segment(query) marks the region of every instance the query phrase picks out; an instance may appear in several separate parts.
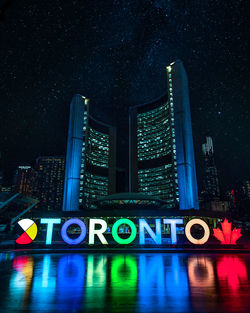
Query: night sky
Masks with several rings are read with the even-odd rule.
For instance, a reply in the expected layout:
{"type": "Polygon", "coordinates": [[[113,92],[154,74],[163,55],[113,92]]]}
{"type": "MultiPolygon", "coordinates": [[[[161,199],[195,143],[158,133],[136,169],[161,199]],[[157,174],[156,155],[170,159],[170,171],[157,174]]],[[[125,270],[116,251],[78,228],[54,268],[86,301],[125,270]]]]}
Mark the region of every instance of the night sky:
{"type": "Polygon", "coordinates": [[[1,166],[8,172],[19,164],[32,163],[40,155],[65,155],[66,147],[69,107],[73,94],[79,93],[90,98],[92,114],[100,120],[117,125],[119,138],[118,165],[126,168],[128,160],[128,106],[152,100],[166,92],[166,81],[165,66],[176,59],[182,59],[189,78],[190,96],[194,140],[198,179],[200,185],[202,164],[201,147],[207,134],[213,138],[220,184],[223,190],[229,188],[238,180],[246,178],[250,179],[250,98],[248,57],[249,51],[247,1],[235,0],[140,0],[127,1],[64,0],[0,0],[1,13],[0,18],[0,103],[1,107],[0,130],[0,138],[1,166]]]}

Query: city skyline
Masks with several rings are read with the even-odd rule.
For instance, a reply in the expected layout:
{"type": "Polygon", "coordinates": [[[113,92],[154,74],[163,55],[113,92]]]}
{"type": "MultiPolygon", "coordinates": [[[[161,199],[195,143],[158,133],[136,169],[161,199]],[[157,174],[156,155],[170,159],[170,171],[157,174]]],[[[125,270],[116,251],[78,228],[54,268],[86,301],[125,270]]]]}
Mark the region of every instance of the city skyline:
{"type": "Polygon", "coordinates": [[[104,0],[32,0],[26,1],[0,0],[0,254],[0,260],[2,281],[0,289],[0,312],[130,312],[145,313],[250,312],[250,160],[249,13],[250,2],[243,0],[104,0]]]}
{"type": "MultiPolygon", "coordinates": [[[[181,58],[188,73],[189,81],[191,110],[198,178],[200,186],[202,164],[201,145],[206,135],[213,137],[216,152],[215,157],[221,185],[228,189],[237,180],[249,179],[250,173],[248,161],[250,156],[249,135],[249,115],[248,62],[249,41],[247,39],[247,4],[242,1],[229,1],[225,7],[223,0],[210,3],[199,1],[146,1],[141,4],[134,2],[106,2],[102,8],[93,2],[89,3],[56,1],[52,3],[46,0],[41,3],[30,2],[23,4],[15,2],[4,12],[0,30],[2,40],[1,51],[1,135],[2,166],[13,169],[23,162],[31,163],[38,155],[65,155],[68,117],[68,104],[75,93],[85,94],[90,98],[93,109],[92,116],[109,124],[124,126],[124,133],[127,134],[128,106],[151,101],[163,94],[166,83],[164,74],[159,70],[174,59],[181,58]],[[33,25],[40,25],[37,29],[33,25]]],[[[126,161],[123,156],[129,147],[124,139],[121,144],[121,155],[118,166],[124,168],[126,161]]]]}

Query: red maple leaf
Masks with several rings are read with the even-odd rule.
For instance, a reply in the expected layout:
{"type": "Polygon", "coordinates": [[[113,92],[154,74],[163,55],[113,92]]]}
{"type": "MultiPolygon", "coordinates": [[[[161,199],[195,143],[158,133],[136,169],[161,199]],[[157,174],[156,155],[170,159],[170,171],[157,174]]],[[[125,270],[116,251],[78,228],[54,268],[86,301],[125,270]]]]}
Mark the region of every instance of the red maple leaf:
{"type": "Polygon", "coordinates": [[[236,241],[242,236],[241,231],[241,229],[238,229],[234,228],[232,232],[231,227],[232,229],[231,224],[233,223],[229,223],[226,218],[223,223],[222,221],[221,224],[222,230],[219,228],[213,229],[213,234],[221,243],[222,244],[236,244],[236,241]]]}

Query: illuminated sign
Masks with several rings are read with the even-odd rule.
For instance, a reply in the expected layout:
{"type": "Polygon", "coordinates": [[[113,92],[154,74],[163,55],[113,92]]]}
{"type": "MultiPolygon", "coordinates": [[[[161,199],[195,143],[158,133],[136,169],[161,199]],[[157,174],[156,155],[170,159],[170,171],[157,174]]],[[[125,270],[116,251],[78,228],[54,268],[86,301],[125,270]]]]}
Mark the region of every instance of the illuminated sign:
{"type": "Polygon", "coordinates": [[[186,224],[185,231],[186,236],[189,241],[194,244],[205,244],[208,240],[210,235],[210,231],[208,226],[207,223],[200,219],[192,219],[186,224]],[[194,224],[199,225],[203,228],[204,232],[204,234],[202,238],[198,239],[194,238],[191,234],[191,229],[193,225],[196,225],[194,224]]]}
{"type": "MultiPolygon", "coordinates": [[[[99,243],[106,245],[110,244],[107,239],[112,235],[112,241],[117,244],[126,245],[134,242],[138,233],[138,241],[140,245],[145,245],[146,239],[150,239],[150,243],[160,245],[166,242],[166,238],[163,237],[164,231],[164,227],[168,227],[170,233],[169,244],[175,245],[178,244],[179,230],[184,228],[184,222],[182,218],[163,219],[157,218],[152,220],[150,225],[149,222],[142,218],[139,219],[137,223],[127,218],[121,218],[116,220],[112,226],[111,233],[107,223],[104,219],[88,218],[88,232],[85,222],[79,218],[71,218],[62,224],[61,218],[40,218],[40,224],[45,224],[46,232],[45,241],[46,245],[51,245],[53,241],[53,234],[57,225],[60,225],[60,234],[63,241],[70,245],[78,245],[82,243],[92,245],[99,243]],[[71,235],[68,233],[71,228],[71,235]],[[123,234],[124,228],[126,230],[123,234]],[[86,237],[88,233],[88,239],[86,237]]],[[[210,239],[210,230],[208,225],[204,220],[197,218],[193,218],[186,223],[184,233],[187,240],[194,245],[203,245],[210,239]],[[197,236],[197,231],[195,231],[195,224],[202,230],[202,236],[197,236]]],[[[235,229],[231,232],[231,223],[226,220],[221,224],[222,230],[218,228],[213,229],[213,236],[223,244],[236,244],[236,242],[241,236],[240,229],[235,229]]],[[[16,244],[29,244],[34,240],[38,232],[37,225],[31,219],[23,219],[17,223],[24,233],[16,239],[16,244]]]]}
{"type": "Polygon", "coordinates": [[[38,230],[36,225],[35,222],[30,219],[23,219],[19,221],[18,224],[22,231],[22,234],[17,238],[15,242],[19,244],[28,244],[30,243],[36,238],[38,230]]]}
{"type": "Polygon", "coordinates": [[[231,223],[228,222],[226,218],[223,223],[221,221],[222,232],[219,228],[213,229],[214,234],[213,234],[221,243],[222,244],[236,244],[236,241],[242,236],[241,231],[241,229],[238,229],[234,228],[233,232],[231,229],[231,223]]]}

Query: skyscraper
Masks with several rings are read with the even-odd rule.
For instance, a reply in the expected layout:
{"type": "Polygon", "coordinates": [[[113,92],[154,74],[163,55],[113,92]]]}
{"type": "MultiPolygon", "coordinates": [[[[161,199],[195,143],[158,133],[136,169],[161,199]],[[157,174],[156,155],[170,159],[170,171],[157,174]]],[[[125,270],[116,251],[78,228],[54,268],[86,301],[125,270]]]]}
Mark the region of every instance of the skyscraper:
{"type": "Polygon", "coordinates": [[[14,188],[15,192],[24,194],[30,196],[34,195],[35,189],[36,172],[31,166],[27,165],[20,165],[16,170],[14,180],[14,188]]]}
{"type": "Polygon", "coordinates": [[[206,137],[206,143],[202,144],[203,161],[204,165],[203,184],[202,192],[201,193],[204,200],[218,200],[220,196],[219,186],[218,179],[217,169],[215,165],[214,155],[213,142],[211,137],[206,137]]]}
{"type": "Polygon", "coordinates": [[[65,162],[65,158],[60,156],[43,156],[36,159],[38,175],[37,180],[37,188],[36,186],[37,197],[40,201],[39,206],[45,208],[49,210],[62,210],[63,190],[64,180],[65,162]]]}
{"type": "Polygon", "coordinates": [[[158,197],[166,201],[168,208],[193,209],[199,209],[194,155],[189,97],[187,76],[185,70],[181,61],[176,61],[167,67],[167,80],[168,84],[167,93],[154,101],[144,104],[130,107],[129,118],[130,133],[129,136],[130,141],[129,162],[129,184],[130,192],[139,192],[158,197]]]}
{"type": "Polygon", "coordinates": [[[81,208],[89,207],[91,201],[96,199],[116,192],[116,128],[97,120],[90,115],[89,108],[89,100],[81,95],[75,95],[72,100],[70,110],[70,114],[68,139],[66,165],[63,210],[66,211],[73,211],[78,210],[80,204],[81,208]]]}

